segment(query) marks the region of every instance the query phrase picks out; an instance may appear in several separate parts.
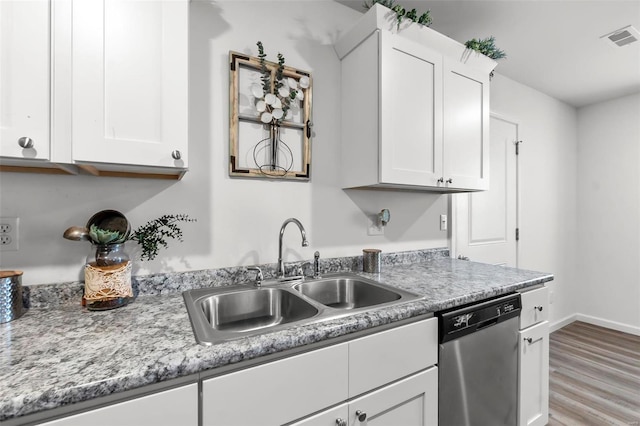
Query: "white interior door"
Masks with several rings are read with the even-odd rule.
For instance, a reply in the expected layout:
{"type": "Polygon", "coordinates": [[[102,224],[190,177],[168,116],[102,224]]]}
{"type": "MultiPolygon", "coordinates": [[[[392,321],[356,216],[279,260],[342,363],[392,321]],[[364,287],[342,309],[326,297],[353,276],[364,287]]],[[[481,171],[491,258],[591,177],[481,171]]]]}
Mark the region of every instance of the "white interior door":
{"type": "Polygon", "coordinates": [[[492,114],[490,121],[490,173],[491,185],[489,190],[478,192],[453,195],[453,214],[455,218],[455,226],[453,238],[455,243],[454,252],[457,257],[461,256],[470,260],[500,265],[517,267],[517,243],[516,239],[517,217],[517,158],[516,153],[519,123],[492,114]]]}

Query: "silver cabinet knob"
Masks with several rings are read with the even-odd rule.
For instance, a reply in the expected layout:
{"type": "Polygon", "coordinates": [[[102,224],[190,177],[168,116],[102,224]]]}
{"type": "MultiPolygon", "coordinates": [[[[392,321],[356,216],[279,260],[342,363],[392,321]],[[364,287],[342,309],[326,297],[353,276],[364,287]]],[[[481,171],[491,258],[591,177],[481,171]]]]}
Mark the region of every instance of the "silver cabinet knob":
{"type": "Polygon", "coordinates": [[[347,426],[347,422],[343,419],[341,418],[337,418],[335,424],[336,422],[336,426],[347,426]]]}
{"type": "Polygon", "coordinates": [[[32,148],[34,144],[33,139],[32,139],[28,137],[22,137],[18,139],[18,143],[21,148],[26,149],[32,148]]]}
{"type": "Polygon", "coordinates": [[[543,307],[541,306],[535,306],[535,308],[533,309],[537,310],[541,312],[543,311],[543,307]]]}
{"type": "Polygon", "coordinates": [[[366,412],[365,412],[358,410],[357,410],[355,414],[359,422],[363,422],[366,420],[367,416],[366,412]]]}
{"type": "Polygon", "coordinates": [[[532,338],[524,338],[525,341],[530,344],[534,341],[533,340],[532,338]]]}
{"type": "Polygon", "coordinates": [[[446,182],[450,184],[454,183],[453,182],[452,178],[449,178],[446,182]]]}
{"type": "Polygon", "coordinates": [[[442,177],[438,179],[437,182],[438,183],[444,183],[444,178],[442,177]]]}
{"type": "Polygon", "coordinates": [[[178,150],[174,150],[171,154],[172,158],[176,160],[180,160],[181,158],[181,152],[178,150]]]}

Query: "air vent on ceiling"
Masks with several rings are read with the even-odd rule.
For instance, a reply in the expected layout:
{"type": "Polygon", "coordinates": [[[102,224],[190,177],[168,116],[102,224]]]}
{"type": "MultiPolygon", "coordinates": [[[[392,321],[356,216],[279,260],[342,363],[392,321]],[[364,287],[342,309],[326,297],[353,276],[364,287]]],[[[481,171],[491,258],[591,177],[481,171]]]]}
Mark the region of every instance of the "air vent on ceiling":
{"type": "Polygon", "coordinates": [[[608,40],[613,43],[617,46],[620,47],[630,44],[639,40],[640,38],[640,33],[633,26],[629,25],[605,35],[600,38],[608,40]]]}

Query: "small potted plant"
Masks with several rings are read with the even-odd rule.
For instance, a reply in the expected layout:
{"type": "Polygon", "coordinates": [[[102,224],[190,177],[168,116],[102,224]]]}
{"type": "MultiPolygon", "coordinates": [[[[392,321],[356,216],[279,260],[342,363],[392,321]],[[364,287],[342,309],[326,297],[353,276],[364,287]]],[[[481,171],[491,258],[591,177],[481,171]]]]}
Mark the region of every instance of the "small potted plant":
{"type": "Polygon", "coordinates": [[[179,222],[191,222],[196,220],[184,215],[164,215],[150,221],[131,232],[129,223],[122,213],[112,210],[106,210],[95,214],[89,221],[86,228],[76,227],[69,228],[64,235],[66,239],[91,241],[92,247],[85,264],[85,285],[83,303],[89,310],[106,310],[124,306],[134,299],[131,283],[131,275],[132,265],[129,255],[125,250],[125,241],[136,241],[142,249],[140,260],[151,260],[155,258],[162,247],[168,248],[167,238],[182,241],[182,231],[178,225],[179,222]]]}

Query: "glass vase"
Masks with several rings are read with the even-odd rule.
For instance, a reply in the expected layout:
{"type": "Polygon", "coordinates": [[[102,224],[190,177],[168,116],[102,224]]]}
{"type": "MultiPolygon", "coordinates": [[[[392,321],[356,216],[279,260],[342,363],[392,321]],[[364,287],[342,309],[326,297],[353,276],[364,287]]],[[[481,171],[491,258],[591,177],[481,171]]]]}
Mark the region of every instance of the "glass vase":
{"type": "Polygon", "coordinates": [[[84,297],[87,310],[107,310],[124,306],[134,299],[131,284],[131,274],[132,266],[129,255],[125,252],[125,244],[93,244],[85,265],[85,286],[84,297]]]}

